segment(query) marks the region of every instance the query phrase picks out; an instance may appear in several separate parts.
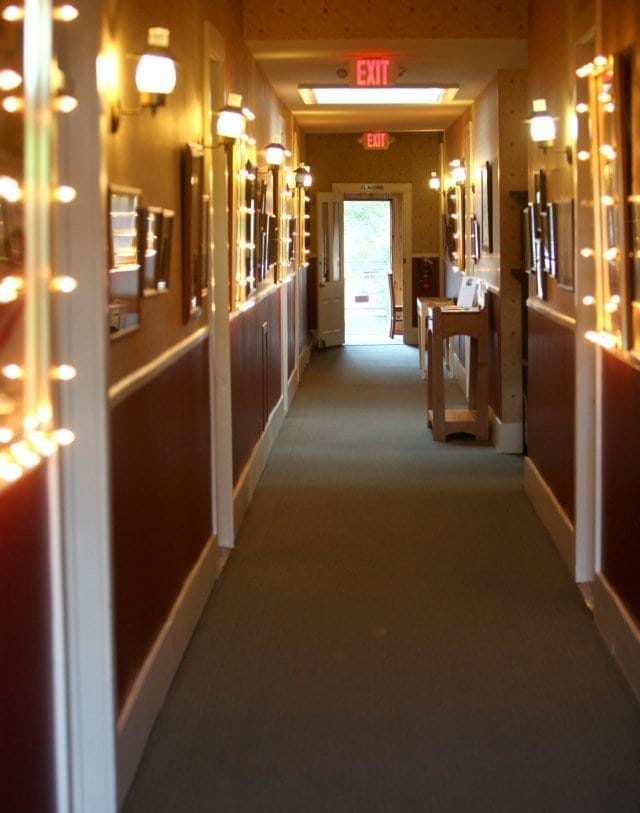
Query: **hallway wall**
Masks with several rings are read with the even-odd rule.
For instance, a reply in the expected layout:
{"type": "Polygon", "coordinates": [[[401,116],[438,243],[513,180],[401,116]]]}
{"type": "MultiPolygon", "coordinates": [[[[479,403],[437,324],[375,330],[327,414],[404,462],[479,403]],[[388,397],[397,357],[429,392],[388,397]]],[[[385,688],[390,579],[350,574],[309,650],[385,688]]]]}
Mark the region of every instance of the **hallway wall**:
{"type": "Polygon", "coordinates": [[[313,193],[330,192],[334,183],[412,183],[412,250],[414,255],[439,255],[439,228],[440,212],[438,195],[427,188],[427,179],[432,170],[439,171],[440,163],[440,133],[392,133],[393,142],[387,151],[365,150],[358,141],[359,133],[326,134],[308,134],[306,138],[306,154],[313,171],[313,193]]]}
{"type": "MultiPolygon", "coordinates": [[[[305,140],[252,58],[242,39],[241,5],[230,0],[216,3],[197,0],[159,6],[150,0],[134,3],[114,0],[103,7],[103,47],[117,58],[119,83],[111,92],[124,108],[133,108],[138,101],[133,79],[135,62],[129,55],[141,51],[150,22],[171,29],[170,48],[179,61],[176,89],[155,115],[122,116],[117,133],[105,133],[104,142],[108,183],[142,189],[142,204],[160,206],[175,211],[168,291],[141,299],[140,329],[110,342],[114,578],[119,708],[124,709],[129,693],[200,554],[215,532],[211,510],[212,502],[208,341],[210,303],[205,296],[201,310],[186,321],[183,315],[180,155],[187,142],[203,142],[204,66],[204,21],[212,22],[225,41],[224,90],[242,93],[244,103],[257,114],[251,129],[257,143],[258,165],[264,167],[264,146],[274,139],[283,141],[301,156],[305,140]]],[[[269,313],[269,410],[282,395],[280,373],[280,288],[272,285],[261,292],[262,300],[254,315],[236,314],[231,333],[232,354],[233,452],[237,474],[259,441],[263,427],[244,420],[248,410],[263,412],[262,387],[243,388],[243,369],[250,364],[262,325],[256,326],[257,311],[269,313]]]]}

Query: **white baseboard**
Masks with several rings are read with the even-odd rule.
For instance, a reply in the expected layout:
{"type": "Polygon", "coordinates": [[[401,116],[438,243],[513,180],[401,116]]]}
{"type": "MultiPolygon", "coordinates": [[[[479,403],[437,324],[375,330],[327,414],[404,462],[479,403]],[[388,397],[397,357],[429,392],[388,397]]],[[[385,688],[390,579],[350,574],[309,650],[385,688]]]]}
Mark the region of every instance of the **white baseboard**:
{"type": "Polygon", "coordinates": [[[234,491],[234,526],[236,533],[249,506],[269,456],[271,450],[281,428],[285,417],[284,400],[282,396],[271,414],[266,428],[255,447],[249,460],[243,470],[234,491]]]}
{"type": "Polygon", "coordinates": [[[539,517],[550,534],[559,552],[573,579],[575,580],[575,531],[574,527],[534,463],[529,457],[525,457],[524,466],[524,490],[539,517]]]}
{"type": "Polygon", "coordinates": [[[299,373],[297,367],[293,372],[288,381],[287,388],[287,404],[290,405],[291,404],[296,393],[299,385],[299,373]]]}
{"type": "Polygon", "coordinates": [[[310,342],[303,347],[299,354],[298,366],[300,375],[299,377],[301,378],[305,368],[310,361],[311,355],[312,343],[310,342]]]}
{"type": "Polygon", "coordinates": [[[221,550],[214,539],[210,539],[186,580],[178,597],[139,673],[120,714],[117,725],[117,766],[118,808],[122,805],[134,777],[152,728],[215,581],[225,564],[229,552],[221,550]]]}
{"type": "Polygon", "coordinates": [[[494,414],[491,409],[490,413],[491,431],[491,440],[495,448],[500,452],[506,454],[522,454],[523,450],[523,422],[504,422],[494,414]]]}
{"type": "Polygon", "coordinates": [[[604,575],[597,572],[594,583],[594,617],[596,624],[612,655],[619,665],[635,696],[640,702],[640,629],[604,575]]]}

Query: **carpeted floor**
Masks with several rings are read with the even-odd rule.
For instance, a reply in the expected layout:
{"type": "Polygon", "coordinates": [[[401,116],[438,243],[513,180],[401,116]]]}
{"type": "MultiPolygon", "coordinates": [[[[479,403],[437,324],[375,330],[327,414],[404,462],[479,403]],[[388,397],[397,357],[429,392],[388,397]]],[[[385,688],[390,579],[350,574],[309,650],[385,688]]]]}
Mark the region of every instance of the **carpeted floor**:
{"type": "Polygon", "coordinates": [[[206,813],[415,813],[640,811],[640,710],[596,632],[590,615],[521,489],[522,460],[468,440],[434,444],[424,418],[424,383],[418,379],[416,350],[401,346],[336,348],[315,354],[287,418],[227,566],[212,595],[154,731],[125,808],[126,813],[176,811],[206,813]]]}

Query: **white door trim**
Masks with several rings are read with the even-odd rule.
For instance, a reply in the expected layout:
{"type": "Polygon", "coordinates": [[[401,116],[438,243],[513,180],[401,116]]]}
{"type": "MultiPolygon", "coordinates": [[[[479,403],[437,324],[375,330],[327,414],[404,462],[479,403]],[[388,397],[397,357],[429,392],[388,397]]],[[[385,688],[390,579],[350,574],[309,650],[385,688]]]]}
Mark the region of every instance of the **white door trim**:
{"type": "Polygon", "coordinates": [[[234,547],[233,472],[231,381],[229,309],[229,283],[227,189],[227,161],[224,147],[213,143],[212,134],[208,131],[215,119],[215,112],[224,106],[224,72],[225,50],[224,38],[210,22],[205,23],[204,78],[205,97],[203,107],[203,129],[207,158],[207,172],[213,221],[213,268],[209,300],[211,306],[210,357],[211,423],[214,496],[213,513],[219,546],[229,548],[234,547]]]}
{"type": "MultiPolygon", "coordinates": [[[[97,247],[106,246],[105,182],[102,167],[100,101],[97,94],[95,71],[86,67],[95,65],[100,46],[102,23],[100,3],[80,2],[80,15],[59,47],[66,73],[75,84],[83,126],[79,128],[73,114],[58,117],[58,174],[61,182],[75,187],[78,202],[57,211],[55,271],[76,277],[79,288],[69,296],[55,297],[55,345],[61,358],[77,367],[78,377],[62,389],[59,413],[61,423],[75,431],[76,441],[60,453],[60,518],[64,548],[59,553],[64,567],[65,635],[66,653],[69,775],[68,810],[110,813],[116,810],[115,721],[112,612],[110,508],[107,389],[106,260],[97,247]]],[[[106,135],[105,115],[102,124],[106,135]]]]}
{"type": "MultiPolygon", "coordinates": [[[[412,298],[411,294],[412,280],[412,184],[394,183],[371,184],[353,183],[333,183],[332,191],[347,194],[359,194],[368,193],[373,196],[377,193],[383,194],[392,193],[402,193],[403,204],[403,313],[410,315],[412,311],[412,298]]],[[[418,341],[418,333],[417,326],[413,328],[410,318],[403,323],[403,343],[417,345],[418,341]]]]}

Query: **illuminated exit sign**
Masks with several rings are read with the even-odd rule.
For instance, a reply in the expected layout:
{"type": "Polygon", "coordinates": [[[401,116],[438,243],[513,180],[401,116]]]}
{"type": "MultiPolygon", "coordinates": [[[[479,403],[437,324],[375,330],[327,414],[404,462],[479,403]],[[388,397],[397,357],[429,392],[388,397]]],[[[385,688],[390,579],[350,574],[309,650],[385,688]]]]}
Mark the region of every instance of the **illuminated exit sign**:
{"type": "Polygon", "coordinates": [[[397,66],[389,58],[375,57],[358,58],[352,63],[350,79],[351,84],[360,87],[370,87],[375,88],[393,86],[397,78],[397,66]]]}
{"type": "Polygon", "coordinates": [[[365,150],[386,150],[390,147],[391,140],[388,132],[366,132],[361,136],[360,141],[365,150]]]}

